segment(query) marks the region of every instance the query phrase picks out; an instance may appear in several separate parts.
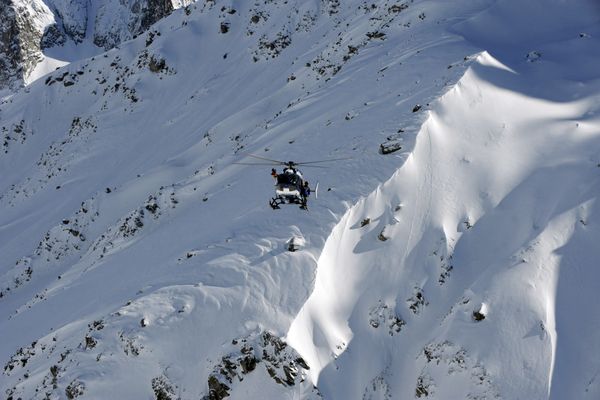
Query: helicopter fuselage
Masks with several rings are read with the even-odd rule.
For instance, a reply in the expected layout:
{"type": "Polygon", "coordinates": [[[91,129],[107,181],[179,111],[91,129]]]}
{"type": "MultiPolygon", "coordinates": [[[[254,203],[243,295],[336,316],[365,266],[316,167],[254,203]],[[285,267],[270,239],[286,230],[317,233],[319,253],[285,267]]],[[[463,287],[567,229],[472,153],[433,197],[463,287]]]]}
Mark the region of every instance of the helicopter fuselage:
{"type": "Polygon", "coordinates": [[[281,204],[305,204],[305,200],[302,196],[302,187],[304,184],[304,180],[301,173],[297,170],[288,168],[283,171],[283,173],[277,175],[277,181],[275,185],[275,189],[276,197],[271,200],[271,206],[276,209],[281,204]]]}

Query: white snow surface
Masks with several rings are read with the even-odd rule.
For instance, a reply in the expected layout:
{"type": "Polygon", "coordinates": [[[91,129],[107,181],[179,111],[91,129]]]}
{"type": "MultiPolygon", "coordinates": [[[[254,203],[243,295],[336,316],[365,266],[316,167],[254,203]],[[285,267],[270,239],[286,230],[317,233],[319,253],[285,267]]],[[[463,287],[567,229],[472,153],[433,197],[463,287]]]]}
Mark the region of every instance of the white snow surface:
{"type": "Polygon", "coordinates": [[[251,344],[259,362],[247,375],[241,363],[229,383],[231,399],[596,399],[600,398],[600,315],[594,308],[600,301],[600,218],[597,201],[600,189],[600,6],[593,0],[370,1],[272,0],[263,2],[205,1],[174,12],[142,36],[104,54],[70,63],[2,101],[0,108],[0,326],[1,394],[12,399],[73,398],[96,399],[209,398],[209,375],[227,379],[219,366],[251,344]],[[345,157],[322,168],[301,168],[305,178],[319,186],[319,199],[310,198],[308,212],[291,205],[272,211],[267,203],[274,191],[269,165],[249,166],[234,163],[261,163],[250,155],[296,162],[345,157]],[[301,356],[310,369],[300,368],[292,384],[278,381],[259,343],[264,332],[286,339],[286,366],[301,356]],[[380,154],[381,144],[403,147],[392,154],[380,154]],[[292,237],[299,249],[287,251],[292,237]]]}

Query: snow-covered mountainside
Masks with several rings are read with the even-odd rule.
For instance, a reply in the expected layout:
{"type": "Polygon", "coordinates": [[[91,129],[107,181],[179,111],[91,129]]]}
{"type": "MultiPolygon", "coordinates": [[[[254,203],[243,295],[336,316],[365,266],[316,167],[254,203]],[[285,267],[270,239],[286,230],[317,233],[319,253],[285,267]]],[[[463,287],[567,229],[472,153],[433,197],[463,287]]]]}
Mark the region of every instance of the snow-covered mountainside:
{"type": "Polygon", "coordinates": [[[600,316],[593,308],[598,303],[600,218],[597,208],[600,181],[600,8],[595,1],[458,0],[454,1],[264,0],[260,1],[202,1],[174,11],[137,38],[107,52],[68,64],[2,100],[0,107],[0,325],[1,394],[7,399],[255,399],[600,399],[600,316]],[[308,212],[292,204],[272,211],[273,182],[268,165],[249,166],[251,155],[294,162],[341,159],[301,170],[314,188],[319,181],[319,196],[311,195],[308,212]]]}
{"type": "Polygon", "coordinates": [[[59,66],[106,51],[144,32],[155,22],[168,15],[175,9],[191,4],[193,0],[114,0],[106,1],[84,0],[0,0],[0,89],[9,88],[15,89],[24,83],[29,83],[59,66]]]}

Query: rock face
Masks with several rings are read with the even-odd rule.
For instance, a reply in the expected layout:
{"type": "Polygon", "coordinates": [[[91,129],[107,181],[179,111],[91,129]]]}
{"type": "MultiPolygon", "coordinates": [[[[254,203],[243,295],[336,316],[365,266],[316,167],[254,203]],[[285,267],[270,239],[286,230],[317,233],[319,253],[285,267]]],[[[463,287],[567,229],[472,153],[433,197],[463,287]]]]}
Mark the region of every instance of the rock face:
{"type": "MultiPolygon", "coordinates": [[[[56,29],[71,39],[76,43],[80,43],[85,39],[87,26],[88,16],[89,11],[92,6],[87,0],[53,0],[54,14],[57,21],[55,25],[56,29]]],[[[53,46],[52,41],[47,46],[53,46]]]]}
{"type": "MultiPolygon", "coordinates": [[[[26,82],[35,68],[44,58],[44,50],[63,45],[69,41],[78,44],[88,41],[98,47],[98,53],[108,50],[146,31],[151,25],[168,15],[175,9],[190,4],[194,0],[110,0],[106,1],[94,0],[0,0],[0,89],[16,89],[26,82]]],[[[70,59],[78,59],[77,54],[73,54],[70,59]]]]}
{"type": "Polygon", "coordinates": [[[34,1],[28,4],[18,4],[12,0],[0,0],[0,89],[7,88],[15,88],[22,84],[23,80],[35,67],[42,58],[41,45],[44,32],[41,26],[50,19],[50,10],[41,2],[34,1]]]}
{"type": "MultiPolygon", "coordinates": [[[[214,366],[212,373],[208,376],[208,393],[201,400],[222,400],[230,396],[233,386],[243,381],[245,376],[255,371],[259,366],[265,369],[269,377],[278,384],[287,387],[303,384],[311,386],[305,379],[309,367],[303,359],[281,339],[268,331],[242,338],[232,340],[233,349],[229,354],[222,357],[221,362],[214,366]]],[[[304,393],[305,400],[317,400],[323,398],[315,387],[304,393]]]]}
{"type": "Polygon", "coordinates": [[[123,41],[128,40],[137,35],[145,31],[153,24],[162,18],[168,15],[174,10],[175,6],[173,0],[132,0],[118,1],[115,0],[107,2],[101,2],[98,8],[94,23],[93,43],[97,46],[106,50],[114,47],[123,41]]]}

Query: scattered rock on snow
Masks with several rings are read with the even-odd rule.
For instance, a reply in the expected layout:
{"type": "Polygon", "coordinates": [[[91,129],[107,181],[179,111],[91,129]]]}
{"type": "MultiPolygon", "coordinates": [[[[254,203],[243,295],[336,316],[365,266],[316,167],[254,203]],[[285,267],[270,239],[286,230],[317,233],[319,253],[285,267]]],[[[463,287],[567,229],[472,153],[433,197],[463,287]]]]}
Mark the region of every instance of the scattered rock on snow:
{"type": "Polygon", "coordinates": [[[165,375],[161,375],[152,379],[151,383],[153,392],[155,396],[155,400],[174,400],[178,398],[176,394],[176,389],[174,386],[165,375]]]}
{"type": "Polygon", "coordinates": [[[289,387],[304,381],[306,372],[309,368],[305,361],[281,339],[269,332],[264,331],[259,334],[232,340],[233,351],[221,358],[221,362],[216,365],[208,378],[208,395],[202,398],[208,400],[220,400],[230,396],[234,383],[244,380],[244,376],[256,370],[259,366],[263,366],[270,377],[278,384],[289,387]]]}
{"type": "Polygon", "coordinates": [[[416,387],[415,392],[415,396],[418,398],[424,397],[428,397],[429,395],[434,393],[433,390],[433,385],[431,377],[428,375],[420,375],[417,379],[416,387]]]}
{"type": "Polygon", "coordinates": [[[479,322],[485,319],[488,312],[488,309],[486,304],[485,303],[481,303],[477,309],[473,311],[472,316],[472,317],[475,322],[479,322]]]}
{"type": "Polygon", "coordinates": [[[535,62],[539,61],[542,55],[539,51],[530,51],[526,56],[527,61],[530,62],[535,62]]]}
{"type": "Polygon", "coordinates": [[[369,325],[375,329],[377,329],[382,326],[386,326],[388,328],[388,332],[391,337],[400,332],[402,328],[406,323],[395,311],[393,307],[379,300],[378,305],[370,309],[369,314],[369,325]]]}
{"type": "Polygon", "coordinates": [[[389,239],[389,235],[386,231],[388,230],[388,226],[386,225],[378,235],[378,239],[381,241],[386,241],[389,239]]]}
{"type": "Polygon", "coordinates": [[[84,394],[85,386],[82,382],[79,382],[78,380],[74,380],[66,387],[65,392],[65,394],[67,399],[74,399],[84,394]]]}
{"type": "MultiPolygon", "coordinates": [[[[432,395],[437,386],[432,378],[441,376],[452,377],[452,379],[439,382],[439,385],[452,385],[456,382],[460,382],[466,379],[470,381],[470,385],[462,389],[466,392],[464,395],[455,394],[457,398],[465,398],[470,400],[499,399],[500,397],[497,388],[493,383],[490,375],[487,371],[478,361],[473,359],[464,348],[446,340],[438,343],[431,343],[424,347],[422,354],[426,363],[417,380],[415,396],[420,397],[428,397],[432,395]]],[[[439,390],[444,388],[436,388],[439,390]]]]}
{"type": "Polygon", "coordinates": [[[407,300],[408,305],[410,310],[415,314],[419,314],[422,308],[429,304],[425,299],[422,288],[415,287],[415,291],[412,297],[407,300]]]}
{"type": "Polygon", "coordinates": [[[402,149],[402,147],[401,142],[397,141],[387,141],[380,144],[380,149],[379,149],[381,154],[389,154],[397,151],[402,149]]]}
{"type": "Polygon", "coordinates": [[[304,247],[306,243],[304,238],[296,236],[292,236],[286,243],[286,249],[291,252],[294,252],[304,247]]]}

